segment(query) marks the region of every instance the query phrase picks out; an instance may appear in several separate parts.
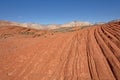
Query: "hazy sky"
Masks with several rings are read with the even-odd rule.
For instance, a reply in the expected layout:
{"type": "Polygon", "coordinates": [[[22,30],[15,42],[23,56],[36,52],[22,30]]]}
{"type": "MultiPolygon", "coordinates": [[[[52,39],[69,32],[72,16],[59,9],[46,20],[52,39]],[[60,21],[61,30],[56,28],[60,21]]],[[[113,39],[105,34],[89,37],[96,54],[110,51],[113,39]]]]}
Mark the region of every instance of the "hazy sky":
{"type": "Polygon", "coordinates": [[[74,20],[87,21],[92,22],[107,21],[115,19],[119,19],[120,17],[120,0],[0,0],[0,20],[8,20],[20,22],[33,22],[45,24],[52,23],[61,23],[68,22],[74,20]]]}

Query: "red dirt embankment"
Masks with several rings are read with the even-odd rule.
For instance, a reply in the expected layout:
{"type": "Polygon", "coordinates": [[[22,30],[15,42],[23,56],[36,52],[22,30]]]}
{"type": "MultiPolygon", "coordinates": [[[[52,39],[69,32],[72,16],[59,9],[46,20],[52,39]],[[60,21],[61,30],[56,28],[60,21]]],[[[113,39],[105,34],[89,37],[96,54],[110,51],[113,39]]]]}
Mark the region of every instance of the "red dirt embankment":
{"type": "Polygon", "coordinates": [[[45,33],[41,35],[40,31],[37,32],[37,34],[40,34],[38,37],[34,37],[35,33],[33,33],[37,31],[33,30],[31,34],[30,30],[21,33],[22,29],[14,28],[10,28],[14,31],[10,31],[4,28],[5,32],[4,32],[2,27],[0,30],[0,80],[120,80],[120,22],[113,22],[102,25],[86,28],[78,31],[70,32],[63,32],[65,33],[60,32],[56,33],[48,34],[44,31],[45,33]],[[5,33],[10,32],[9,35],[5,33]],[[7,35],[2,35],[5,34],[7,35]],[[25,37],[28,36],[30,37],[25,37]]]}

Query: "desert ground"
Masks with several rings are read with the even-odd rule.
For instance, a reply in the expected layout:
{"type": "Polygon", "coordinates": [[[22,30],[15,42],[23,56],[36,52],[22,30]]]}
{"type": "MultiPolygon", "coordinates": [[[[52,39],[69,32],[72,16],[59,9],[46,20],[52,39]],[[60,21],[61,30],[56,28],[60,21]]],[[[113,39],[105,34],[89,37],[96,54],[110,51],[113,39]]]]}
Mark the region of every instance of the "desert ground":
{"type": "Polygon", "coordinates": [[[81,29],[74,29],[62,32],[63,31],[61,31],[40,30],[28,28],[16,26],[10,26],[0,27],[0,80],[120,80],[120,21],[116,21],[118,22],[110,22],[105,24],[97,25],[93,25],[93,26],[81,29]]]}

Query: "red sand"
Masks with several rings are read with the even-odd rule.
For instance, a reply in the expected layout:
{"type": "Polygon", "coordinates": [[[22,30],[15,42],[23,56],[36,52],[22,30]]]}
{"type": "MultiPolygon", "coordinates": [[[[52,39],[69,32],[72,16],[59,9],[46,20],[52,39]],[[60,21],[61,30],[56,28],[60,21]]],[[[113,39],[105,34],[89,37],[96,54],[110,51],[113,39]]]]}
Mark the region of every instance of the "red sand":
{"type": "Polygon", "coordinates": [[[35,36],[31,34],[22,34],[19,32],[26,30],[26,28],[16,27],[1,27],[0,30],[0,80],[120,80],[120,22],[112,22],[107,24],[86,28],[78,31],[70,32],[64,32],[53,33],[51,36],[51,33],[44,31],[38,31],[30,29],[32,30],[32,31],[38,34],[42,33],[44,34],[36,37],[35,36]]]}

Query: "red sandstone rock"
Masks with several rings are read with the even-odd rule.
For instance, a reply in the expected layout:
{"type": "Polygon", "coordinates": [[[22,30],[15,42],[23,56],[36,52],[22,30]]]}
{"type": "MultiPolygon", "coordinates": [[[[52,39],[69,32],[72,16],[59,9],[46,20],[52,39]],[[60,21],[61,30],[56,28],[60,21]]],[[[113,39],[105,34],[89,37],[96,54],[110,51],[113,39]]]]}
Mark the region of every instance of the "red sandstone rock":
{"type": "Polygon", "coordinates": [[[115,23],[116,22],[110,23],[104,24],[99,26],[99,25],[79,30],[72,32],[67,32],[61,33],[63,32],[53,33],[52,35],[48,34],[50,32],[42,31],[37,31],[33,30],[31,31],[36,33],[35,34],[26,35],[20,34],[18,33],[21,31],[26,31],[26,28],[14,27],[15,28],[5,27],[1,27],[0,30],[0,80],[120,80],[120,26],[119,22],[115,23]],[[37,32],[39,34],[46,33],[37,37],[33,37],[37,32]],[[11,34],[9,35],[2,35],[4,34],[11,34]]]}

